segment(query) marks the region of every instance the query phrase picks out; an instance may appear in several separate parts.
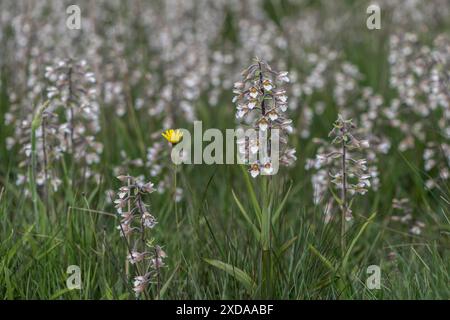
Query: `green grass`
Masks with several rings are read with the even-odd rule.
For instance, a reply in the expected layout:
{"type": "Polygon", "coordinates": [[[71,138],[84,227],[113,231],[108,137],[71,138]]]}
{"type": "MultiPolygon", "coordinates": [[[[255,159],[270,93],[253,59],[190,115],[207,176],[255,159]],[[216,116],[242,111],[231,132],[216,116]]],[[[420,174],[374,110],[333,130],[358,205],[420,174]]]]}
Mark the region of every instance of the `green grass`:
{"type": "MultiPolygon", "coordinates": [[[[379,158],[381,189],[355,201],[355,221],[347,235],[348,250],[345,259],[341,259],[338,223],[324,224],[323,219],[324,206],[313,204],[310,172],[304,170],[305,159],[315,154],[312,140],[294,137],[292,143],[297,146],[298,162],[293,169],[283,169],[273,180],[273,214],[279,214],[278,221],[270,225],[258,224],[256,203],[262,203],[259,180],[247,182],[239,166],[225,165],[185,165],[180,168],[178,184],[184,189],[185,198],[178,206],[180,222],[176,226],[174,205],[167,195],[151,194],[151,207],[159,222],[153,233],[168,255],[163,273],[162,299],[248,299],[259,298],[292,299],[450,299],[450,194],[448,184],[429,192],[424,187],[425,173],[420,170],[422,145],[412,152],[399,153],[395,148],[379,158]],[[416,214],[427,224],[422,235],[416,236],[409,234],[407,229],[389,222],[392,198],[410,196],[416,214]],[[263,259],[262,240],[256,236],[262,229],[271,234],[270,290],[263,292],[260,277],[263,259]],[[381,269],[381,290],[369,290],[366,286],[366,268],[371,265],[379,265],[381,269]]],[[[108,110],[102,109],[101,119],[102,129],[98,137],[105,147],[100,166],[101,182],[72,186],[70,169],[62,177],[63,185],[57,193],[50,193],[47,204],[38,192],[36,202],[25,195],[25,188],[33,190],[34,186],[17,187],[14,182],[18,169],[18,150],[6,151],[5,140],[11,133],[11,128],[0,126],[0,299],[134,299],[131,289],[131,279],[126,279],[124,270],[126,249],[116,228],[118,221],[113,206],[106,202],[105,190],[119,188],[111,169],[120,164],[119,150],[123,150],[132,158],[145,156],[145,148],[151,146],[150,134],[158,130],[161,125],[146,115],[145,110],[135,110],[136,114],[121,119],[108,110]],[[68,265],[77,265],[81,267],[82,290],[68,290],[66,285],[68,265]]],[[[384,34],[378,37],[364,37],[361,43],[353,43],[350,38],[340,44],[342,52],[366,74],[365,83],[377,89],[388,98],[386,54],[383,50],[386,38],[384,34]]],[[[211,109],[203,97],[196,103],[196,110],[205,127],[232,128],[236,125],[229,94],[225,92],[218,107],[211,109]]],[[[311,136],[325,138],[337,113],[330,93],[322,99],[328,103],[323,117],[314,117],[311,136]]],[[[264,7],[276,21],[291,8],[275,10],[273,1],[265,1],[264,7]]],[[[9,107],[6,95],[6,88],[2,86],[0,98],[0,123],[9,107]]],[[[228,13],[229,28],[223,32],[226,39],[236,39],[232,13],[228,13]]],[[[149,176],[145,170],[133,169],[129,174],[149,176]]],[[[398,132],[386,132],[394,141],[399,141],[398,132]]],[[[155,297],[155,287],[150,287],[150,296],[155,297]]],[[[293,65],[301,69],[300,62],[293,61],[293,65]]]]}
{"type": "MultiPolygon", "coordinates": [[[[351,231],[350,239],[356,239],[344,272],[332,269],[339,269],[339,247],[336,235],[338,231],[332,224],[324,225],[320,218],[322,208],[313,206],[300,176],[291,175],[293,187],[280,218],[280,222],[273,231],[275,244],[280,245],[293,238],[291,247],[275,256],[274,288],[271,297],[286,299],[339,299],[448,299],[450,295],[448,284],[449,277],[448,234],[449,230],[448,207],[436,212],[425,210],[424,214],[439,217],[438,224],[429,223],[429,232],[422,236],[414,237],[386,225],[386,214],[381,214],[368,224],[359,237],[355,238],[368,216],[363,206],[359,208],[355,225],[351,231]],[[373,264],[380,265],[382,274],[382,290],[368,290],[365,286],[367,267],[373,264]],[[390,261],[387,257],[390,251],[397,253],[396,261],[390,261]],[[332,268],[323,261],[329,261],[332,268]]],[[[131,298],[129,284],[124,277],[124,263],[125,249],[116,229],[117,219],[102,211],[113,212],[111,207],[94,195],[89,201],[85,195],[75,193],[73,200],[61,195],[54,199],[54,212],[49,212],[41,207],[39,211],[41,226],[34,219],[32,203],[23,197],[22,192],[6,181],[0,201],[1,234],[0,261],[0,296],[6,299],[110,299],[131,298]],[[79,265],[82,271],[83,290],[66,291],[67,267],[72,264],[79,265]]],[[[239,168],[224,167],[186,168],[181,182],[189,192],[180,209],[181,215],[180,227],[177,231],[171,204],[153,194],[152,206],[159,220],[155,236],[169,255],[163,278],[170,282],[162,298],[183,299],[255,298],[259,296],[228,273],[219,270],[206,263],[204,259],[217,259],[241,269],[254,278],[258,273],[259,247],[233,199],[232,190],[238,190],[240,195],[246,195],[239,168]]],[[[243,196],[242,207],[251,208],[251,200],[243,196]]],[[[280,195],[287,191],[288,185],[286,181],[280,185],[280,195]]],[[[382,199],[378,211],[384,213],[387,206],[382,199]]]]}

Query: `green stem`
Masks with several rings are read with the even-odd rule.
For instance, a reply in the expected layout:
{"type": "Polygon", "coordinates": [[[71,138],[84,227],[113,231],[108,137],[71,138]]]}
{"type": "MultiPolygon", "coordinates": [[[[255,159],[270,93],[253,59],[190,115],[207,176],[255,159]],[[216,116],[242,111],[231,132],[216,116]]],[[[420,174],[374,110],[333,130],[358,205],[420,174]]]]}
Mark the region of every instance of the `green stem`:
{"type": "Polygon", "coordinates": [[[36,184],[36,168],[37,166],[36,161],[37,163],[36,156],[36,128],[32,127],[31,138],[31,167],[29,175],[29,179],[30,187],[32,195],[33,209],[34,209],[35,219],[36,222],[39,226],[39,220],[38,202],[38,198],[36,184]]]}
{"type": "Polygon", "coordinates": [[[342,191],[341,198],[342,202],[341,219],[341,230],[340,234],[341,238],[341,253],[343,258],[345,254],[346,241],[345,240],[345,232],[346,232],[345,228],[347,208],[347,184],[346,161],[346,152],[347,150],[346,145],[344,140],[342,143],[342,191]]]}
{"type": "Polygon", "coordinates": [[[36,223],[40,226],[40,217],[38,207],[38,202],[39,200],[37,192],[36,176],[37,162],[37,149],[36,145],[37,143],[36,132],[39,127],[41,127],[43,116],[44,110],[49,106],[49,101],[44,102],[37,110],[32,122],[31,127],[31,167],[29,171],[29,182],[30,188],[32,195],[33,208],[35,216],[36,223]]]}
{"type": "Polygon", "coordinates": [[[262,278],[262,293],[264,298],[270,298],[271,294],[272,271],[271,258],[271,252],[272,248],[271,241],[271,221],[270,194],[270,181],[268,177],[264,177],[262,187],[262,214],[261,237],[261,244],[262,254],[261,258],[262,278]]]}
{"type": "Polygon", "coordinates": [[[174,185],[173,196],[174,206],[176,218],[176,223],[177,233],[179,230],[179,225],[178,208],[176,199],[177,185],[177,167],[174,163],[174,185]]]}

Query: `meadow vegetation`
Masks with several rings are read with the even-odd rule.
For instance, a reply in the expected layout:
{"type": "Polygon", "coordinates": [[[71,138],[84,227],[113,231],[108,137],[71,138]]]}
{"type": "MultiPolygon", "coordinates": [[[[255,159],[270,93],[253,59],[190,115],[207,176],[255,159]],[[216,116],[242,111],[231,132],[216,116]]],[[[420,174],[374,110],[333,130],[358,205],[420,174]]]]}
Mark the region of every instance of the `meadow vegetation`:
{"type": "MultiPolygon", "coordinates": [[[[381,30],[367,30],[366,23],[368,1],[253,0],[77,1],[81,9],[81,30],[70,30],[66,25],[68,1],[3,1],[0,5],[0,295],[1,299],[450,299],[450,24],[450,3],[445,0],[421,1],[378,1],[382,11],[381,30]],[[262,131],[281,129],[280,170],[271,177],[270,159],[241,165],[173,164],[169,155],[181,137],[165,130],[182,128],[192,131],[194,120],[201,120],[204,128],[231,129],[250,126],[262,131]],[[80,266],[82,283],[81,290],[66,287],[69,265],[80,266]],[[367,287],[368,266],[380,266],[380,289],[367,287]]],[[[238,140],[236,150],[244,154],[256,152],[260,146],[238,140]]]]}

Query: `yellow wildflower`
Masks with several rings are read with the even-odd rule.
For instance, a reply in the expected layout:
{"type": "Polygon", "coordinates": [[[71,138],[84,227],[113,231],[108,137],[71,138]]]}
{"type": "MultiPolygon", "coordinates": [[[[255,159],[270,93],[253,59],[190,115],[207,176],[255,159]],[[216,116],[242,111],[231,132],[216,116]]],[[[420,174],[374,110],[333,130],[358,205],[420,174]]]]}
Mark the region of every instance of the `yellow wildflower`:
{"type": "Polygon", "coordinates": [[[173,145],[175,145],[179,143],[182,139],[183,138],[183,134],[180,129],[172,130],[174,129],[169,129],[162,133],[162,136],[169,142],[173,145]]]}

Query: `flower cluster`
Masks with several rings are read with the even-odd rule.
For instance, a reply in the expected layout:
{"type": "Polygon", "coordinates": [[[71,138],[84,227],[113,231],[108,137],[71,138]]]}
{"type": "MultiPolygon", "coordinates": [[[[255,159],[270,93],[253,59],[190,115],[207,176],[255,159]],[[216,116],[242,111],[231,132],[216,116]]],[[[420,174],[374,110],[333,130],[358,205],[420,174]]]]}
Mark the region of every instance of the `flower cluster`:
{"type": "MultiPolygon", "coordinates": [[[[322,140],[315,140],[322,144],[314,160],[310,159],[307,162],[306,169],[316,169],[317,173],[311,177],[314,189],[314,199],[315,203],[319,202],[330,185],[334,185],[341,193],[341,201],[346,206],[350,201],[350,197],[358,194],[364,195],[371,186],[371,180],[374,176],[368,169],[367,159],[363,158],[356,158],[356,152],[360,152],[369,147],[369,142],[355,137],[356,128],[352,121],[344,119],[340,114],[329,135],[333,139],[330,145],[322,140]]],[[[347,221],[352,219],[352,212],[349,205],[345,211],[345,217],[347,221]]]]}
{"type": "Polygon", "coordinates": [[[391,215],[391,221],[397,222],[408,226],[409,230],[408,230],[410,234],[418,236],[418,235],[422,234],[422,230],[426,227],[425,223],[419,220],[413,218],[413,211],[409,202],[409,199],[405,198],[399,199],[393,199],[392,204],[392,208],[401,214],[391,215]]]}
{"type": "MultiPolygon", "coordinates": [[[[57,61],[45,68],[45,81],[39,85],[42,91],[46,90],[48,105],[42,113],[41,125],[36,129],[36,156],[37,160],[36,177],[36,183],[40,186],[49,186],[56,192],[62,182],[57,162],[66,152],[73,155],[72,159],[79,165],[83,174],[83,179],[94,177],[98,180],[99,176],[92,166],[100,162],[100,157],[104,146],[96,140],[96,136],[100,130],[99,117],[100,110],[96,98],[96,80],[94,75],[89,69],[86,60],[76,61],[68,59],[57,61]]],[[[10,149],[18,142],[21,146],[21,154],[24,159],[19,163],[19,167],[25,167],[30,163],[31,147],[31,118],[37,111],[28,107],[22,111],[22,120],[18,121],[12,113],[6,115],[7,124],[17,122],[15,137],[8,137],[6,146],[10,149]]],[[[16,183],[21,186],[27,179],[25,174],[19,173],[16,183]]],[[[38,105],[42,102],[31,102],[31,107],[38,105]]]]}
{"type": "Polygon", "coordinates": [[[234,91],[235,96],[232,101],[237,105],[236,118],[240,119],[244,118],[253,130],[259,133],[258,136],[251,139],[241,138],[238,142],[239,151],[246,163],[250,164],[250,172],[253,177],[257,176],[262,172],[265,174],[271,174],[272,170],[272,157],[278,157],[279,162],[284,165],[289,166],[296,162],[295,149],[287,148],[287,135],[293,131],[292,120],[286,118],[285,113],[287,109],[287,99],[286,90],[279,85],[284,82],[289,82],[287,72],[274,72],[267,63],[256,58],[254,63],[242,72],[243,80],[234,84],[234,91]],[[270,146],[270,141],[273,137],[271,133],[273,129],[278,129],[279,133],[279,150],[278,154],[271,154],[270,146]],[[262,159],[251,160],[262,148],[267,148],[267,155],[262,159]],[[261,133],[269,139],[267,146],[262,145],[261,133]]]}
{"type": "Polygon", "coordinates": [[[129,263],[136,266],[136,275],[134,279],[134,291],[136,295],[144,293],[150,282],[156,279],[159,293],[160,277],[160,268],[164,267],[164,259],[166,255],[159,245],[153,244],[153,240],[148,240],[145,230],[152,229],[156,226],[157,222],[156,218],[149,212],[149,206],[144,201],[145,196],[155,191],[153,183],[150,182],[144,183],[139,179],[126,175],[116,177],[124,184],[119,190],[117,194],[117,198],[114,203],[121,220],[118,227],[120,234],[126,241],[128,252],[127,259],[129,263]]]}
{"type": "Polygon", "coordinates": [[[76,159],[85,159],[88,164],[99,162],[99,154],[102,150],[102,145],[95,142],[95,135],[100,131],[99,118],[99,106],[97,99],[96,79],[94,75],[90,70],[85,60],[75,61],[71,59],[57,61],[54,65],[46,67],[45,77],[51,83],[47,88],[47,97],[51,102],[53,109],[57,112],[59,108],[63,108],[64,113],[60,116],[65,120],[60,126],[59,131],[65,135],[67,142],[62,144],[63,149],[71,150],[76,159]]]}
{"type": "Polygon", "coordinates": [[[424,168],[427,173],[426,186],[431,189],[442,183],[446,183],[450,177],[448,169],[450,161],[450,93],[449,89],[450,77],[449,69],[450,65],[450,38],[446,35],[437,36],[430,45],[422,45],[417,34],[409,33],[399,35],[395,34],[390,37],[390,47],[389,62],[391,66],[390,83],[391,87],[396,90],[397,95],[385,113],[389,120],[390,126],[399,130],[402,134],[403,138],[399,145],[400,152],[425,144],[423,156],[424,168]]]}
{"type": "Polygon", "coordinates": [[[79,165],[83,167],[83,179],[99,176],[92,168],[93,164],[98,164],[103,150],[103,144],[97,141],[96,136],[100,130],[100,125],[99,121],[100,109],[97,99],[96,79],[85,60],[74,61],[73,59],[57,60],[53,65],[46,67],[45,76],[49,84],[47,88],[47,98],[50,102],[49,110],[51,111],[53,116],[58,119],[53,121],[58,123],[58,127],[54,127],[53,134],[58,141],[58,145],[57,150],[62,153],[69,153],[73,156],[72,159],[79,165]]]}

